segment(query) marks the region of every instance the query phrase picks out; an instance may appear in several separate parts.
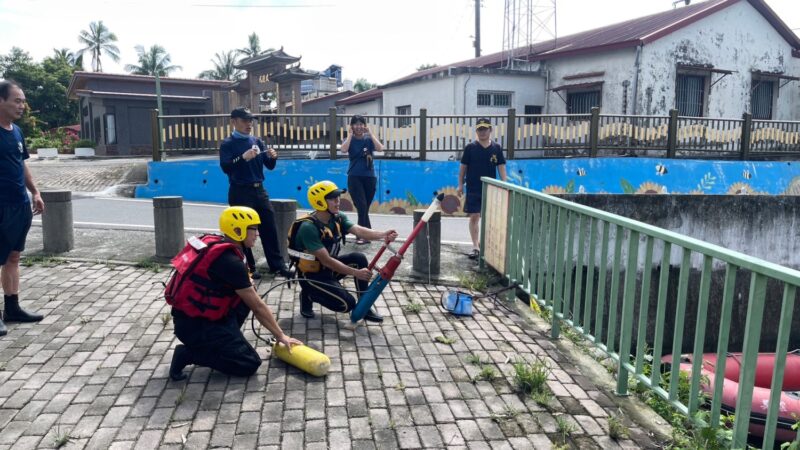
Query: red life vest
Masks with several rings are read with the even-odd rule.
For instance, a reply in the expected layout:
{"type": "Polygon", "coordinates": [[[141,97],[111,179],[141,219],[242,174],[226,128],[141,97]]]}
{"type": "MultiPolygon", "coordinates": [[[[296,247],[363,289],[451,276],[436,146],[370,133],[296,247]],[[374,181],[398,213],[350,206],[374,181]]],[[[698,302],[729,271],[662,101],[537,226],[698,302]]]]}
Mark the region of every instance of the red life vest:
{"type": "Polygon", "coordinates": [[[204,235],[198,238],[194,237],[190,238],[185,248],[171,260],[175,272],[166,285],[165,296],[167,303],[190,317],[212,320],[218,320],[226,316],[229,310],[237,305],[242,300],[236,293],[228,294],[224,288],[210,278],[208,271],[209,267],[226,251],[234,250],[239,258],[243,258],[243,254],[238,246],[232,243],[224,241],[222,236],[216,235],[204,235]]]}

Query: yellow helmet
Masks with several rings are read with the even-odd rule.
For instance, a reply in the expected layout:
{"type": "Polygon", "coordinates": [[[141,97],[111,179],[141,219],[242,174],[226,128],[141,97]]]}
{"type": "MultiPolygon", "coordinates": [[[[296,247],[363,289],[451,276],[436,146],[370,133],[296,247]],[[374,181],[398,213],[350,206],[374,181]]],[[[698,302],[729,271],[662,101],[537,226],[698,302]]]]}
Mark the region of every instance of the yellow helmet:
{"type": "Polygon", "coordinates": [[[335,198],[346,192],[346,189],[339,189],[336,184],[328,180],[323,180],[312,185],[308,190],[308,201],[312,208],[318,211],[325,211],[328,209],[327,198],[335,198]]]}
{"type": "Polygon", "coordinates": [[[257,212],[252,208],[241,206],[232,206],[227,208],[220,214],[219,225],[220,230],[225,236],[238,242],[244,241],[246,234],[246,230],[249,226],[261,224],[260,218],[257,212]]]}

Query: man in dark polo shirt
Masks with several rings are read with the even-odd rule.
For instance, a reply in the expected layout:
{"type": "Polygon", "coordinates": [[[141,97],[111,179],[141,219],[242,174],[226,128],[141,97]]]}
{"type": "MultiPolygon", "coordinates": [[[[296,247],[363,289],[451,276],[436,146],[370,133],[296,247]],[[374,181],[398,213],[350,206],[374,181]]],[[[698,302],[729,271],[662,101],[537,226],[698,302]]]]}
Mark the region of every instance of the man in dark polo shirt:
{"type": "Polygon", "coordinates": [[[502,147],[491,139],[492,127],[488,118],[479,118],[476,123],[477,140],[465,146],[463,153],[458,177],[457,190],[459,197],[463,194],[464,183],[466,182],[466,200],[464,204],[464,211],[469,217],[469,230],[473,246],[472,250],[469,255],[470,259],[477,259],[480,253],[479,242],[479,230],[482,196],[482,188],[481,177],[497,178],[498,171],[503,182],[507,179],[504,156],[502,147]]]}
{"type": "MultiPolygon", "coordinates": [[[[223,171],[228,175],[229,183],[228,201],[230,206],[246,206],[255,210],[260,217],[259,234],[270,273],[277,274],[287,277],[291,276],[280,253],[274,212],[263,184],[264,178],[264,167],[272,171],[277,164],[278,154],[273,148],[266,148],[262,140],[251,135],[253,120],[253,116],[248,109],[241,107],[231,111],[231,124],[234,129],[232,135],[225,139],[220,146],[220,164],[223,171]]],[[[252,249],[246,248],[244,252],[246,257],[248,267],[254,279],[260,278],[255,262],[252,249]]]]}
{"type": "Polygon", "coordinates": [[[20,86],[14,82],[8,80],[0,82],[0,275],[4,296],[4,312],[0,325],[0,337],[8,333],[4,322],[34,322],[43,320],[43,315],[26,313],[20,306],[18,297],[20,277],[19,270],[20,255],[24,248],[26,237],[31,224],[33,215],[41,213],[44,209],[44,203],[25,162],[29,157],[21,129],[12,122],[21,118],[26,107],[25,96],[20,86]],[[27,195],[26,188],[31,192],[33,205],[27,195]]]}

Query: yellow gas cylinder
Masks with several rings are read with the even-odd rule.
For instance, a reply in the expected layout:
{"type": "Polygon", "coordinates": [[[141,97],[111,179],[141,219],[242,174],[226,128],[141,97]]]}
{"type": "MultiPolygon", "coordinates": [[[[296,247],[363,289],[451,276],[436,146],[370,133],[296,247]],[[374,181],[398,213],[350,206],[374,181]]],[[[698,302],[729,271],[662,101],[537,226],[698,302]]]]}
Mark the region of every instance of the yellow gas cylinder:
{"type": "Polygon", "coordinates": [[[285,362],[313,376],[321,377],[326,375],[330,366],[330,360],[328,356],[318,351],[304,345],[293,345],[290,353],[285,345],[276,342],[273,346],[273,355],[285,362]]]}

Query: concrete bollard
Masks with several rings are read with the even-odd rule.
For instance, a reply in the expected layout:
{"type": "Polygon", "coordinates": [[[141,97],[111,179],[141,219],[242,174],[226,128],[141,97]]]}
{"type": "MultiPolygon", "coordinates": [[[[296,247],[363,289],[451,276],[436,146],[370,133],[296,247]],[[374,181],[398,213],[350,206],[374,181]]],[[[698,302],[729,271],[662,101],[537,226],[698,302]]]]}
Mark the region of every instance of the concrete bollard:
{"type": "Polygon", "coordinates": [[[71,199],[71,191],[42,191],[41,195],[45,205],[45,209],[42,214],[43,242],[44,251],[47,253],[61,253],[69,251],[74,248],[73,215],[71,199]]]}
{"type": "MultiPolygon", "coordinates": [[[[438,275],[440,271],[441,239],[441,213],[437,211],[431,217],[426,226],[423,226],[413,243],[413,256],[412,267],[414,271],[425,276],[438,275]]],[[[426,210],[419,209],[413,211],[413,221],[415,226],[419,223],[426,210]]]]}
{"type": "Polygon", "coordinates": [[[156,257],[163,259],[172,259],[185,245],[184,226],[182,204],[182,197],[178,196],[153,197],[155,234],[156,248],[156,257]]]}
{"type": "Polygon", "coordinates": [[[297,219],[297,204],[296,200],[290,199],[270,199],[271,205],[275,213],[275,221],[280,251],[284,261],[288,262],[288,256],[287,252],[288,240],[287,236],[292,224],[297,219]]]}

